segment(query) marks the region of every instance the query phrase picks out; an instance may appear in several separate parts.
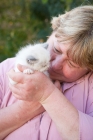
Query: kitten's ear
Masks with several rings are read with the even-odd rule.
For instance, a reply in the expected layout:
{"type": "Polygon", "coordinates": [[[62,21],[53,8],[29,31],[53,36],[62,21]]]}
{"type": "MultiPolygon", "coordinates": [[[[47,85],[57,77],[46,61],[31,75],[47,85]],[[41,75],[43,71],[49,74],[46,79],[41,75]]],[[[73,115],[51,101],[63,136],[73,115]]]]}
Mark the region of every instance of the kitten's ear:
{"type": "Polygon", "coordinates": [[[38,61],[36,60],[39,60],[34,57],[30,55],[30,57],[29,55],[26,59],[28,63],[34,62],[38,61]]]}
{"type": "Polygon", "coordinates": [[[45,49],[49,48],[48,47],[48,43],[46,42],[42,44],[45,49]]]}

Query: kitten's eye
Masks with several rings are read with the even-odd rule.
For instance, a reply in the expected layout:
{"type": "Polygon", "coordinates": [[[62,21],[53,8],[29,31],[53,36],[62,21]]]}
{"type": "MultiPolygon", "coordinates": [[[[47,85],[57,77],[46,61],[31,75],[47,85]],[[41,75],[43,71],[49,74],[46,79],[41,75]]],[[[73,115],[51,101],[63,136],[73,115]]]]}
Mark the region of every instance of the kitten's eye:
{"type": "Polygon", "coordinates": [[[33,56],[32,57],[31,55],[27,57],[26,60],[28,64],[33,64],[37,62],[39,60],[37,59],[33,56]]]}
{"type": "Polygon", "coordinates": [[[54,52],[58,53],[62,53],[54,47],[54,49],[53,47],[54,52]]]}

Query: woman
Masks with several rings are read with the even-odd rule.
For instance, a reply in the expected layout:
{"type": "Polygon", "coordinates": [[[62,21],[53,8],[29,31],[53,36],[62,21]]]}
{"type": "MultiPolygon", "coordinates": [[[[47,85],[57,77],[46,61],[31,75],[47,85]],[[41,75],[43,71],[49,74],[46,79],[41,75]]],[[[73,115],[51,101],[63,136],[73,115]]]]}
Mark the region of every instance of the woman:
{"type": "MultiPolygon", "coordinates": [[[[53,32],[47,41],[49,45],[49,49],[51,56],[50,66],[49,71],[50,77],[55,81],[54,85],[44,74],[39,72],[35,72],[31,76],[21,73],[15,73],[12,69],[7,75],[19,84],[14,85],[10,85],[11,92],[8,86],[8,77],[4,74],[13,67],[15,59],[9,59],[1,64],[0,73],[1,86],[0,89],[1,108],[0,113],[0,139],[11,140],[19,139],[26,140],[52,140],[93,140],[93,117],[93,73],[92,75],[93,68],[93,6],[81,6],[83,7],[78,7],[65,14],[55,18],[53,18],[52,23],[53,32]],[[8,66],[8,70],[5,70],[6,66],[8,66]]],[[[18,65],[21,72],[26,67],[18,65]]]]}

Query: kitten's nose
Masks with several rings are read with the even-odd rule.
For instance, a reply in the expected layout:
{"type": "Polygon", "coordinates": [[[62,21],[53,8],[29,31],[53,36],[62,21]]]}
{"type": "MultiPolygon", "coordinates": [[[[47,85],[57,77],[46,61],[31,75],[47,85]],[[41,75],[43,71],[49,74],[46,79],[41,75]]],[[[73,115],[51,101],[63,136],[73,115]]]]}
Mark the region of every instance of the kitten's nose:
{"type": "Polygon", "coordinates": [[[37,59],[36,58],[32,56],[28,56],[26,60],[27,60],[27,63],[29,63],[37,61],[37,59]]]}

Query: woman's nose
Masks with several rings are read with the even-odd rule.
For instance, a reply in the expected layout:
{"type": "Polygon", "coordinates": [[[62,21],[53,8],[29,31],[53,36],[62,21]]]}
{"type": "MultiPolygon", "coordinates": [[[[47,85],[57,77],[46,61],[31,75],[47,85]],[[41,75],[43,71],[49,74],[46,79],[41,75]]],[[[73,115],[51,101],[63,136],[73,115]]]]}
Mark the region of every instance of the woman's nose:
{"type": "Polygon", "coordinates": [[[65,57],[61,56],[56,56],[55,59],[52,59],[52,66],[56,68],[57,69],[62,68],[65,62],[65,57]]]}
{"type": "Polygon", "coordinates": [[[66,62],[66,56],[64,55],[59,55],[55,57],[55,60],[60,64],[64,63],[65,60],[66,62]]]}

